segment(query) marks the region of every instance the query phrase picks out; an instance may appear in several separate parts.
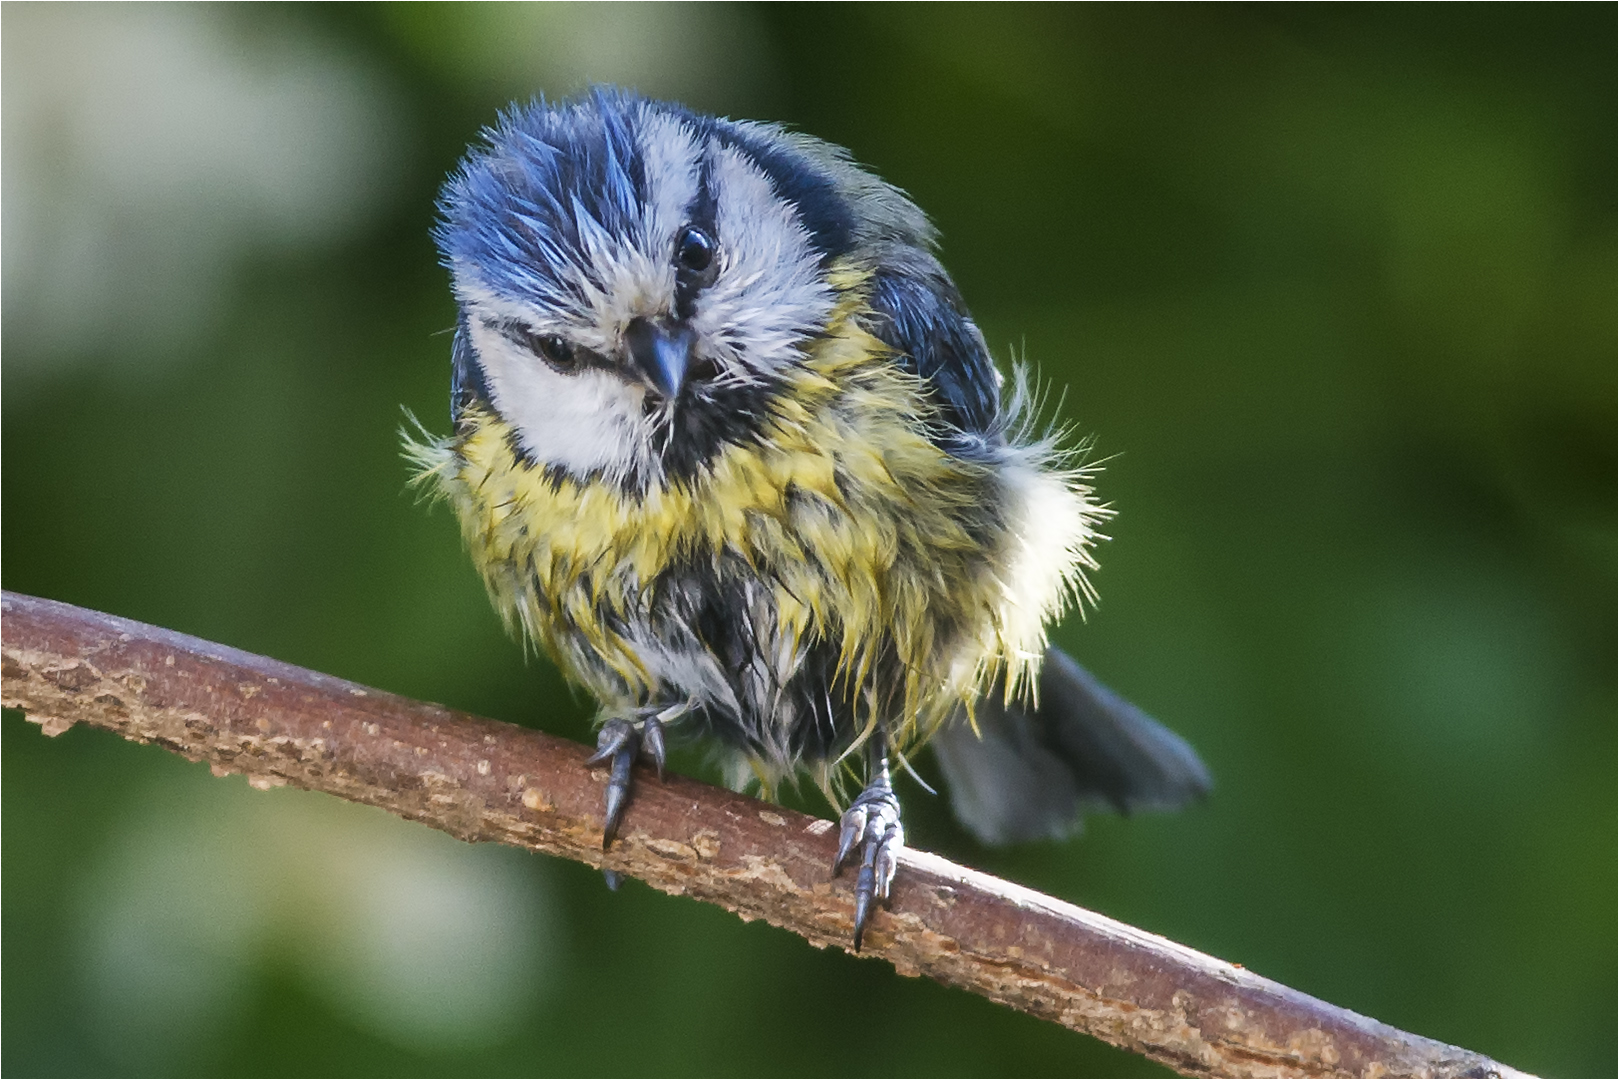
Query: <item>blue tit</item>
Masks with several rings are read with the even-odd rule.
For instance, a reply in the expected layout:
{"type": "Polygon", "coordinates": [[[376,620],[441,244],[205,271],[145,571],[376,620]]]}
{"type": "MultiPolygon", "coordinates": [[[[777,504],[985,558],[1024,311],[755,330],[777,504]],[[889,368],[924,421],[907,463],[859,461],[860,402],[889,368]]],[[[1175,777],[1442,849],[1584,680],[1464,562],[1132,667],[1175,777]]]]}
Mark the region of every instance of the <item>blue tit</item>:
{"type": "Polygon", "coordinates": [[[469,154],[443,188],[435,234],[460,312],[452,349],[452,435],[411,446],[422,475],[454,508],[470,553],[508,627],[534,641],[601,703],[597,761],[610,764],[603,846],[612,843],[632,792],[632,765],[643,758],[661,768],[667,739],[698,736],[719,747],[731,781],[772,794],[783,781],[808,775],[843,812],[834,872],[856,865],[854,947],[889,892],[904,834],[890,772],[932,740],[958,818],[986,843],[1066,835],[1086,807],[1177,807],[1204,794],[1210,777],[1188,744],[1110,692],[1046,640],[1047,625],[1087,596],[1098,526],[1107,516],[1082,468],[1035,428],[1027,378],[1004,379],[937,255],[934,228],[904,193],[855,164],[845,150],[775,125],[718,118],[601,88],[571,102],[513,107],[469,154]]]}

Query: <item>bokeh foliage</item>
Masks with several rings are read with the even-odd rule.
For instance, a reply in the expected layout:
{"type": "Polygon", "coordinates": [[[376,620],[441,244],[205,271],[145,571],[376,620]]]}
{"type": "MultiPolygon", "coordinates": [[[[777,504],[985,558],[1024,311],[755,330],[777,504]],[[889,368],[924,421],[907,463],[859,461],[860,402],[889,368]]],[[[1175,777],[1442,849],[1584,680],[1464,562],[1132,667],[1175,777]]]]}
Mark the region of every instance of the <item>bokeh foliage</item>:
{"type": "MultiPolygon", "coordinates": [[[[495,7],[432,5],[158,10],[120,107],[200,137],[202,97],[152,90],[182,42],[247,87],[220,131],[229,154],[98,173],[47,137],[27,142],[31,80],[69,97],[78,85],[25,61],[39,42],[130,40],[95,6],[60,24],[25,6],[5,8],[6,245],[3,516],[4,586],[138,618],[415,696],[586,739],[589,705],[502,635],[444,511],[415,504],[397,450],[402,405],[443,429],[452,304],[427,236],[436,184],[507,99],[611,78],[721,112],[783,120],[841,144],[912,194],[943,229],[945,259],[998,353],[1026,355],[1061,393],[1060,413],[1109,457],[1101,490],[1120,512],[1097,579],[1102,605],[1056,635],[1100,675],[1192,739],[1218,779],[1211,802],[1179,817],[1092,821],[1082,840],[1002,851],[979,848],[914,784],[904,790],[913,842],[1230,959],[1334,1002],[1549,1076],[1615,1071],[1615,16],[1613,6],[495,7]],[[337,122],[275,79],[303,63],[348,110],[346,137],[260,155],[284,113],[337,122]],[[102,278],[74,276],[67,237],[120,248],[102,278]],[[252,229],[233,201],[305,148],[305,182],[270,175],[252,229]],[[145,248],[118,240],[151,225],[137,183],[178,191],[145,248]],[[103,191],[101,232],[63,191],[103,191]],[[42,242],[14,241],[25,210],[42,242]]],[[[440,841],[301,792],[256,793],[157,751],[79,729],[51,741],[10,713],[4,722],[3,1068],[8,1074],[595,1073],[1146,1074],[1155,1067],[1069,1032],[632,883],[614,895],[583,867],[440,841]]]]}

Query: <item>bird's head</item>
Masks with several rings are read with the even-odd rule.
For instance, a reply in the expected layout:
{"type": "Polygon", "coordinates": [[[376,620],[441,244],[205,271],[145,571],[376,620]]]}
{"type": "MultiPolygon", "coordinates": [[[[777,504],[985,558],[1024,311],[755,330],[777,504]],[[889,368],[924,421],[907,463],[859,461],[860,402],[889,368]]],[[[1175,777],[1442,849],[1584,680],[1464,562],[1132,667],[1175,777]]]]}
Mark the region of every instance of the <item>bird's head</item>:
{"type": "Polygon", "coordinates": [[[728,441],[746,439],[803,358],[805,345],[824,332],[839,300],[838,269],[869,263],[896,246],[923,249],[932,241],[928,222],[902,194],[850,163],[843,151],[773,126],[715,119],[624,93],[600,89],[574,102],[512,109],[471,153],[443,190],[436,238],[453,279],[460,312],[455,361],[457,416],[491,411],[509,425],[525,458],[577,478],[641,484],[699,466],[728,441]]]}

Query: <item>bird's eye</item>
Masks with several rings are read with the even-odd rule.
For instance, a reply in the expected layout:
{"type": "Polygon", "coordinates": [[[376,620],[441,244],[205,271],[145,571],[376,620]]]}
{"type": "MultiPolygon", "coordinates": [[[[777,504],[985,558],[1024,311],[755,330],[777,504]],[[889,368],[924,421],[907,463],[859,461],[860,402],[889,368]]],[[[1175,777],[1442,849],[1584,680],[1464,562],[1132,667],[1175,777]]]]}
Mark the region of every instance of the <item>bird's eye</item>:
{"type": "Polygon", "coordinates": [[[699,273],[707,269],[711,265],[714,255],[714,240],[703,231],[693,226],[688,226],[682,232],[677,240],[675,254],[680,266],[692,272],[699,273]]]}
{"type": "Polygon", "coordinates": [[[530,332],[523,333],[524,343],[533,353],[554,369],[562,373],[572,373],[580,364],[579,350],[563,338],[555,335],[543,335],[530,332]]]}
{"type": "Polygon", "coordinates": [[[589,351],[576,346],[559,336],[539,333],[517,320],[486,321],[488,327],[502,335],[510,343],[533,354],[559,373],[573,374],[594,356],[589,351]]]}
{"type": "Polygon", "coordinates": [[[557,367],[570,368],[576,364],[575,351],[570,344],[560,337],[551,335],[537,337],[536,350],[543,358],[557,367]]]}

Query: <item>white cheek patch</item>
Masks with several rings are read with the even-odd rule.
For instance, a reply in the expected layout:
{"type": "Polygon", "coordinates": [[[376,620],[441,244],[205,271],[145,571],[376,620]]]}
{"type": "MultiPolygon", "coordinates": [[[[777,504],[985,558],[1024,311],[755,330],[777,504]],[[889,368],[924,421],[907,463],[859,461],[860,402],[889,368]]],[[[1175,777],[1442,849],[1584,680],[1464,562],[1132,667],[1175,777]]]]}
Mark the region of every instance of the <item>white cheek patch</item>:
{"type": "Polygon", "coordinates": [[[715,283],[700,295],[692,324],[700,338],[756,374],[777,371],[797,359],[799,342],[825,325],[834,304],[834,292],[820,277],[817,254],[789,204],[775,193],[767,176],[740,151],[714,143],[710,148],[710,180],[716,199],[716,228],[721,264],[715,283]]]}
{"type": "Polygon", "coordinates": [[[644,391],[605,371],[588,370],[575,374],[561,374],[499,333],[481,325],[475,312],[469,324],[473,346],[481,364],[494,408],[513,427],[524,450],[537,461],[581,477],[599,472],[619,481],[634,471],[649,469],[654,461],[651,423],[643,414],[644,391]]]}

